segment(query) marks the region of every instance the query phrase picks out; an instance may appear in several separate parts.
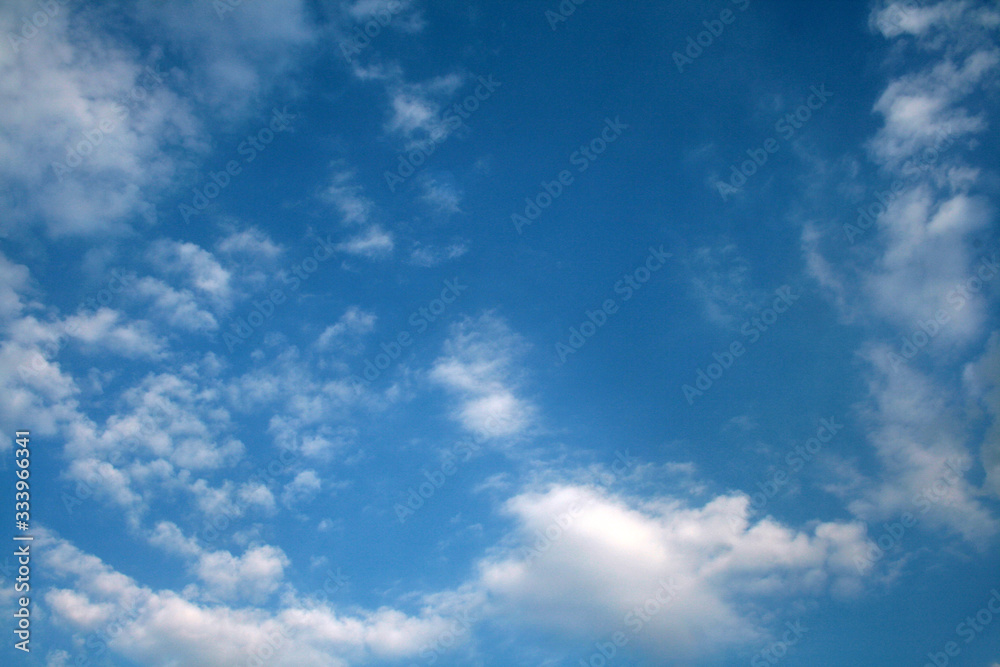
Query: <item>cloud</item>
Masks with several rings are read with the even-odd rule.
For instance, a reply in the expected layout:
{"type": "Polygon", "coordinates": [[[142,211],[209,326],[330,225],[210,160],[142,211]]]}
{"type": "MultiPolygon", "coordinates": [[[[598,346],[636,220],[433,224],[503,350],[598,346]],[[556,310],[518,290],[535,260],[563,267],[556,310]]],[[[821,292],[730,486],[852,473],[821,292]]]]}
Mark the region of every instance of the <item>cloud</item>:
{"type": "Polygon", "coordinates": [[[167,240],[160,240],[150,245],[149,258],[161,271],[168,274],[183,276],[193,289],[212,298],[220,306],[229,307],[232,296],[231,273],[223,267],[212,253],[192,243],[167,240]]]}
{"type": "Polygon", "coordinates": [[[905,512],[914,513],[923,524],[956,533],[978,547],[984,546],[1000,529],[1000,523],[977,497],[979,493],[964,477],[974,459],[965,444],[967,421],[949,405],[948,392],[931,378],[908,366],[893,367],[885,347],[871,346],[864,355],[871,365],[869,391],[873,404],[863,415],[869,424],[870,442],[880,460],[882,472],[877,480],[865,480],[856,484],[848,496],[848,509],[861,519],[874,522],[898,518],[905,512]]]}
{"type": "Polygon", "coordinates": [[[795,599],[832,591],[836,596],[857,594],[861,579],[853,561],[864,549],[864,526],[856,523],[814,523],[809,532],[794,531],[768,518],[752,523],[749,519],[749,499],[744,496],[721,496],[698,508],[669,497],[633,501],[589,486],[557,484],[541,490],[526,491],[508,500],[503,510],[516,521],[515,538],[480,563],[480,582],[493,598],[506,621],[543,628],[584,641],[607,637],[618,631],[635,638],[654,661],[703,659],[729,649],[765,639],[769,632],[757,622],[757,612],[774,607],[791,609],[795,599]],[[654,613],[641,611],[667,583],[676,591],[668,603],[657,605],[654,613]]]}
{"type": "Polygon", "coordinates": [[[423,176],[419,181],[423,190],[422,200],[437,212],[447,214],[461,213],[460,205],[462,197],[461,193],[453,182],[453,178],[423,176]]]}
{"type": "Polygon", "coordinates": [[[156,337],[150,324],[144,321],[124,322],[124,316],[118,311],[103,307],[98,310],[68,317],[64,323],[64,332],[71,338],[83,344],[85,350],[98,350],[131,358],[160,358],[164,353],[164,342],[156,337]]]}
{"type": "Polygon", "coordinates": [[[366,233],[337,244],[336,249],[342,252],[371,259],[379,259],[391,254],[395,246],[392,234],[384,231],[379,226],[370,226],[366,233]]]}
{"type": "Polygon", "coordinates": [[[884,125],[868,145],[874,158],[888,168],[899,171],[906,161],[938,143],[942,136],[956,140],[965,135],[981,132],[987,127],[983,115],[972,115],[958,104],[978,87],[996,73],[1000,60],[1000,49],[972,53],[959,64],[947,60],[919,73],[902,76],[891,83],[873,107],[884,119],[884,125]]]}
{"type": "Polygon", "coordinates": [[[206,332],[218,330],[218,322],[212,313],[202,309],[193,293],[188,290],[177,290],[160,280],[149,276],[138,281],[135,288],[137,295],[151,300],[153,312],[170,327],[190,332],[206,332]]]}
{"type": "Polygon", "coordinates": [[[268,545],[261,545],[248,548],[242,556],[236,557],[224,550],[211,551],[204,549],[192,538],[186,538],[175,524],[162,520],[156,526],[149,539],[150,543],[171,553],[185,557],[188,561],[190,570],[205,586],[206,600],[244,600],[261,603],[277,590],[283,579],[285,569],[291,564],[282,549],[268,545]]]}
{"type": "Polygon", "coordinates": [[[718,247],[701,247],[690,253],[685,262],[690,273],[693,293],[703,307],[708,320],[717,326],[732,327],[760,308],[766,294],[753,286],[750,276],[750,264],[740,255],[736,244],[728,243],[718,247]]]}
{"type": "Polygon", "coordinates": [[[360,194],[362,190],[361,186],[351,184],[355,175],[353,171],[340,171],[333,175],[331,182],[322,193],[322,198],[335,206],[341,214],[342,223],[346,225],[363,225],[367,223],[374,207],[373,202],[360,194]]]}
{"type": "Polygon", "coordinates": [[[413,265],[425,268],[432,268],[452,259],[460,257],[467,253],[469,247],[464,243],[454,243],[445,247],[425,246],[417,242],[410,255],[410,261],[413,265]]]}
{"type": "Polygon", "coordinates": [[[297,474],[295,478],[285,486],[282,496],[282,501],[288,508],[308,503],[321,491],[322,487],[321,480],[315,470],[306,470],[297,474]]]}
{"type": "Polygon", "coordinates": [[[970,398],[982,413],[989,423],[981,446],[981,462],[986,474],[984,490],[1000,497],[1000,379],[1000,331],[993,331],[981,357],[966,365],[963,374],[963,383],[970,398]]]}
{"type": "Polygon", "coordinates": [[[357,341],[358,338],[374,330],[377,319],[373,313],[364,311],[357,307],[353,306],[348,308],[335,324],[328,326],[318,338],[315,344],[318,350],[343,349],[352,352],[360,351],[360,347],[357,341]]]}
{"type": "MultiPolygon", "coordinates": [[[[155,223],[154,198],[175,180],[179,165],[176,154],[180,149],[198,156],[206,151],[205,133],[190,104],[173,92],[170,73],[159,71],[155,48],[149,58],[138,58],[131,46],[121,44],[105,31],[101,8],[62,3],[44,27],[16,49],[6,45],[0,58],[0,171],[11,193],[2,197],[16,230],[40,225],[52,237],[120,234],[155,223]]],[[[0,32],[6,36],[20,31],[19,19],[39,10],[37,4],[24,0],[15,0],[0,7],[0,32]]]]}
{"type": "MultiPolygon", "coordinates": [[[[415,617],[386,606],[373,611],[355,610],[352,615],[342,615],[310,594],[291,593],[275,611],[201,603],[171,591],[153,591],[62,539],[47,534],[37,537],[43,565],[55,580],[70,580],[72,589],[52,587],[42,594],[56,621],[78,636],[114,624],[117,632],[108,640],[109,649],[132,661],[156,667],[183,664],[222,667],[243,663],[265,654],[274,667],[344,667],[361,662],[414,658],[423,647],[432,644],[454,625],[446,615],[455,612],[455,596],[439,596],[427,604],[415,617]]],[[[222,585],[248,575],[272,578],[278,566],[284,567],[282,557],[262,546],[238,559],[212,558],[200,572],[222,585]]],[[[173,541],[184,552],[185,546],[167,526],[160,537],[166,543],[173,541]]]]}
{"type": "Polygon", "coordinates": [[[239,120],[257,112],[260,100],[279,94],[286,98],[297,94],[295,76],[303,58],[321,37],[322,29],[312,20],[308,4],[302,0],[277,0],[266,3],[245,2],[233,7],[224,3],[206,3],[195,0],[183,0],[166,4],[150,0],[142,0],[136,10],[137,19],[183,56],[187,89],[196,100],[224,118],[239,120]]]}
{"type": "Polygon", "coordinates": [[[522,432],[531,424],[535,410],[533,405],[515,395],[519,375],[513,367],[516,358],[523,350],[525,345],[521,337],[511,331],[503,320],[491,312],[474,319],[467,318],[451,327],[451,334],[444,347],[444,355],[435,361],[430,377],[450,390],[459,398],[460,406],[453,416],[468,430],[482,437],[511,436],[522,432]]]}

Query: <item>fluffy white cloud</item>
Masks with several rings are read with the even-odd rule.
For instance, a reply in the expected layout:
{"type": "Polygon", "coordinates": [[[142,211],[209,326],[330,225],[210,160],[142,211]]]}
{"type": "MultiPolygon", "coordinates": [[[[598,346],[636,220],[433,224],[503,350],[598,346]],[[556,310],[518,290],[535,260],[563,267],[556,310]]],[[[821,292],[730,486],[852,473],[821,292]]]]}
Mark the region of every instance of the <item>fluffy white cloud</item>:
{"type": "Polygon", "coordinates": [[[754,523],[749,520],[749,500],[744,496],[721,496],[698,508],[672,498],[629,500],[589,486],[560,484],[512,497],[504,509],[517,523],[515,539],[480,564],[481,582],[508,620],[577,636],[582,641],[604,638],[621,630],[661,661],[667,658],[689,660],[710,656],[729,647],[763,639],[769,631],[753,619],[767,605],[790,607],[796,596],[810,596],[831,591],[839,596],[857,593],[862,576],[854,562],[864,551],[865,527],[856,523],[813,523],[807,532],[790,529],[767,518],[754,523]]]}
{"type": "MultiPolygon", "coordinates": [[[[52,535],[39,535],[42,564],[56,580],[68,580],[72,589],[52,587],[43,596],[56,621],[74,633],[103,632],[110,623],[121,627],[107,643],[112,651],[130,660],[155,667],[185,664],[221,667],[242,664],[256,656],[269,656],[267,662],[278,667],[341,667],[376,660],[414,658],[423,647],[434,643],[454,625],[455,596],[441,596],[428,602],[416,617],[388,607],[344,615],[308,595],[292,594],[283,599],[281,607],[271,613],[254,607],[231,607],[224,604],[201,604],[171,591],[155,591],[118,572],[99,559],[52,535]]],[[[239,559],[219,558],[207,564],[202,573],[222,584],[236,576],[228,568],[246,576],[272,577],[284,563],[280,555],[263,547],[239,559]]],[[[184,543],[167,527],[163,532],[163,541],[184,543]]]]}

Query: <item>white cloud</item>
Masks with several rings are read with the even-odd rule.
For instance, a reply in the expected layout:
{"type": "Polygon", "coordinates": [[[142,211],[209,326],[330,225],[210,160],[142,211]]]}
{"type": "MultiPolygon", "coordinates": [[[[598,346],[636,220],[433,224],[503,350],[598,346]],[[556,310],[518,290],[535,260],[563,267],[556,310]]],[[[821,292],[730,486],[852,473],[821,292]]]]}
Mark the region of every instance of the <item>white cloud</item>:
{"type": "Polygon", "coordinates": [[[947,60],[923,72],[904,76],[893,81],[875,104],[875,110],[885,118],[885,124],[870,143],[871,155],[888,168],[899,170],[906,161],[938,143],[943,135],[957,140],[966,135],[980,132],[987,127],[983,115],[972,115],[958,104],[978,87],[996,73],[1000,60],[1000,49],[972,53],[960,65],[947,60]]]}
{"type": "Polygon", "coordinates": [[[322,485],[321,480],[315,470],[306,470],[298,473],[292,481],[285,485],[282,495],[282,501],[285,506],[290,508],[300,505],[308,503],[321,491],[322,485]]]}
{"type": "Polygon", "coordinates": [[[422,200],[437,212],[449,214],[461,213],[460,205],[462,194],[450,179],[436,178],[425,176],[420,179],[420,183],[423,190],[422,200]]]}
{"type": "MultiPolygon", "coordinates": [[[[429,602],[418,616],[411,616],[386,606],[374,611],[357,610],[347,616],[296,592],[285,597],[277,611],[198,603],[171,591],[155,591],[116,571],[97,558],[60,539],[47,535],[40,537],[42,563],[53,578],[71,581],[72,589],[51,588],[42,593],[56,621],[81,637],[100,619],[109,619],[121,628],[109,642],[110,650],[133,661],[155,667],[183,664],[222,667],[245,663],[254,656],[274,654],[267,662],[276,667],[340,667],[375,660],[415,658],[422,648],[434,642],[454,624],[444,614],[454,612],[455,596],[441,596],[429,602]]],[[[223,586],[242,575],[269,581],[284,564],[282,556],[262,546],[238,559],[219,558],[207,564],[201,572],[223,586]]]]}
{"type": "Polygon", "coordinates": [[[510,330],[504,321],[492,313],[487,313],[476,319],[467,318],[451,327],[451,335],[444,347],[444,355],[436,360],[430,375],[432,379],[448,388],[459,397],[460,405],[454,416],[467,430],[484,437],[510,436],[520,433],[531,424],[535,410],[531,403],[514,395],[519,378],[513,364],[525,345],[522,339],[510,330]]]}
{"type": "Polygon", "coordinates": [[[438,247],[416,243],[410,255],[410,262],[416,266],[427,268],[431,268],[439,265],[445,262],[465,255],[468,251],[468,247],[465,243],[457,242],[444,247],[438,247]]]}
{"type": "Polygon", "coordinates": [[[223,267],[212,253],[192,243],[167,240],[161,240],[152,244],[149,251],[149,258],[162,271],[168,274],[182,276],[195,290],[211,298],[222,307],[228,307],[232,296],[231,273],[223,267]]]}
{"type": "Polygon", "coordinates": [[[177,290],[161,280],[149,276],[140,280],[135,286],[136,294],[151,300],[153,312],[169,326],[175,328],[191,332],[205,332],[218,330],[218,322],[212,313],[202,309],[193,293],[188,290],[177,290]]]}
{"type": "Polygon", "coordinates": [[[963,375],[964,386],[971,399],[988,421],[988,426],[981,447],[981,462],[986,472],[985,489],[1000,498],[1000,379],[1000,331],[993,331],[985,350],[980,358],[966,365],[963,375]]]}
{"type": "Polygon", "coordinates": [[[297,94],[294,77],[303,56],[320,39],[321,31],[313,22],[308,5],[304,0],[276,0],[264,3],[245,2],[220,15],[218,7],[231,8],[225,3],[207,3],[196,0],[182,0],[166,4],[152,0],[143,0],[138,4],[137,15],[141,23],[153,29],[184,56],[187,88],[193,97],[219,114],[232,119],[244,118],[255,111],[261,100],[277,94],[288,96],[297,94]]]}
{"type": "Polygon", "coordinates": [[[359,349],[356,345],[352,345],[357,338],[371,332],[374,328],[377,319],[374,314],[353,306],[348,308],[335,324],[328,326],[317,339],[316,345],[319,350],[329,350],[335,346],[341,349],[345,348],[349,351],[358,351],[359,349]]]}
{"type": "Polygon", "coordinates": [[[341,171],[334,174],[330,183],[322,193],[323,198],[334,205],[340,213],[343,224],[348,225],[363,225],[367,223],[375,204],[369,199],[361,195],[362,187],[352,184],[354,177],[354,171],[341,171]]]}
{"type": "Polygon", "coordinates": [[[70,316],[64,321],[63,330],[67,336],[84,344],[85,349],[98,350],[131,358],[161,358],[164,352],[164,343],[154,333],[149,323],[141,320],[127,323],[121,312],[103,307],[96,311],[70,316]]]}
{"type": "Polygon", "coordinates": [[[774,606],[791,610],[795,599],[832,591],[836,596],[857,594],[861,578],[853,560],[864,551],[864,526],[856,523],[814,523],[808,532],[795,531],[766,518],[754,524],[749,521],[749,500],[743,496],[720,496],[701,507],[691,507],[672,497],[633,502],[587,486],[555,485],[542,490],[525,492],[506,502],[505,511],[517,521],[516,539],[480,563],[481,581],[509,622],[529,624],[584,639],[606,637],[619,630],[636,639],[657,661],[702,659],[725,649],[764,639],[769,632],[758,624],[756,613],[774,606]],[[676,584],[676,595],[643,622],[635,611],[662,590],[664,582],[676,584]]]}
{"type": "Polygon", "coordinates": [[[103,30],[102,9],[62,3],[44,28],[16,49],[8,47],[6,36],[20,31],[19,19],[38,11],[38,5],[27,0],[14,0],[0,5],[0,29],[7,44],[0,56],[0,174],[15,197],[5,202],[17,229],[41,224],[51,236],[125,233],[133,226],[143,227],[156,222],[152,198],[174,181],[179,165],[174,155],[179,149],[199,154],[205,150],[204,133],[187,102],[173,92],[169,73],[155,73],[155,58],[139,60],[131,47],[119,44],[103,30]]]}
{"type": "Polygon", "coordinates": [[[382,258],[392,253],[395,244],[391,233],[383,231],[379,226],[371,226],[365,233],[338,244],[336,247],[339,251],[372,259],[382,258]]]}
{"type": "Polygon", "coordinates": [[[966,420],[949,405],[948,392],[932,379],[905,365],[893,368],[885,347],[873,346],[863,355],[872,366],[869,391],[873,404],[863,415],[869,424],[870,440],[882,467],[880,478],[856,483],[847,496],[850,512],[867,521],[897,520],[905,512],[914,514],[922,524],[956,533],[976,546],[982,546],[1000,531],[1000,524],[977,497],[979,493],[964,477],[974,460],[966,445],[966,420]]]}

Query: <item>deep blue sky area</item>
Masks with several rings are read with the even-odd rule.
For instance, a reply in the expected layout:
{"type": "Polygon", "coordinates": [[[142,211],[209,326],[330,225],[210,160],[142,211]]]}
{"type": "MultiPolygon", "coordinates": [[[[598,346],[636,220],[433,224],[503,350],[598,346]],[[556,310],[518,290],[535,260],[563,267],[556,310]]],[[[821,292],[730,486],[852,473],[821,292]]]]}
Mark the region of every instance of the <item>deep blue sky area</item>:
{"type": "Polygon", "coordinates": [[[0,495],[29,504],[29,526],[8,533],[31,537],[30,590],[17,590],[16,557],[1,563],[4,665],[287,666],[914,665],[1000,667],[1000,356],[997,130],[1000,10],[977,0],[878,0],[812,4],[739,0],[707,2],[312,0],[68,3],[9,0],[0,11],[0,495]],[[30,497],[15,498],[16,461],[30,451],[30,497]],[[30,609],[30,633],[14,633],[20,608],[30,609]]]}

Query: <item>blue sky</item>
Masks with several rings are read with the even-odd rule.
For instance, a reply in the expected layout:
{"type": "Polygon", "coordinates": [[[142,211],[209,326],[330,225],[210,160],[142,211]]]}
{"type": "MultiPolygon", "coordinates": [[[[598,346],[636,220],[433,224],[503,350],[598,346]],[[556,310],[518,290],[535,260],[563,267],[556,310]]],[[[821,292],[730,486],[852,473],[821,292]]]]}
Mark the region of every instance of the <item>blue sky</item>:
{"type": "MultiPolygon", "coordinates": [[[[1000,344],[996,167],[1000,13],[994,3],[961,0],[803,4],[728,0],[707,3],[427,2],[420,0],[243,0],[107,3],[11,0],[0,6],[0,423],[4,498],[14,498],[15,431],[31,430],[32,652],[15,651],[9,629],[2,650],[11,665],[310,665],[962,665],[998,667],[1000,654],[1000,344]]],[[[5,559],[0,603],[8,620],[18,605],[11,555],[5,559]]]]}

